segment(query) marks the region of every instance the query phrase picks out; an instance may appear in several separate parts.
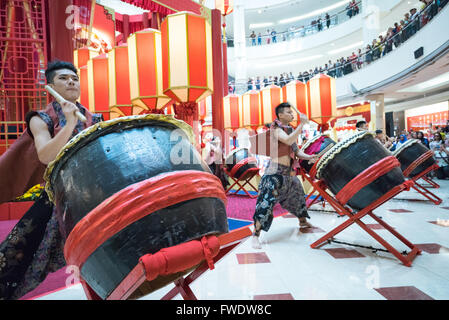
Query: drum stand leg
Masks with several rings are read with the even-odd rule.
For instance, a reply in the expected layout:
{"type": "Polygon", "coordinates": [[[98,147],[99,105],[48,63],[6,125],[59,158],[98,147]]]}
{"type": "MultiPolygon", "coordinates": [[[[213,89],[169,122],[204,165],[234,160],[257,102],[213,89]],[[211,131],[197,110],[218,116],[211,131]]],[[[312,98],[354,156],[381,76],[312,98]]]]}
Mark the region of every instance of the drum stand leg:
{"type": "Polygon", "coordinates": [[[412,188],[437,205],[441,204],[442,200],[441,198],[440,198],[425,187],[417,182],[420,178],[426,181],[432,185],[437,185],[439,188],[439,185],[432,181],[427,178],[426,175],[430,172],[439,168],[439,166],[435,164],[422,172],[418,175],[410,179],[415,182],[414,186],[412,186],[412,188]]]}
{"type": "Polygon", "coordinates": [[[257,173],[258,175],[259,169],[257,168],[248,174],[250,175],[245,179],[243,184],[240,184],[238,179],[237,179],[233,177],[227,172],[228,176],[235,182],[231,186],[227,188],[226,193],[226,194],[230,194],[237,195],[240,190],[242,190],[248,197],[253,198],[257,198],[257,195],[252,195],[244,188],[247,184],[252,187],[255,192],[258,192],[258,189],[251,184],[250,181],[257,173]],[[232,191],[232,189],[235,185],[239,185],[239,189],[235,191],[232,191]]]}
{"type": "Polygon", "coordinates": [[[378,218],[372,211],[410,186],[406,183],[392,189],[392,190],[365,208],[355,214],[351,213],[348,209],[343,206],[328,194],[325,190],[318,187],[318,190],[323,197],[333,206],[336,211],[343,215],[346,215],[350,218],[313,243],[311,244],[311,248],[319,248],[348,227],[355,223],[358,225],[382,245],[406,266],[410,267],[414,258],[421,253],[421,251],[393,228],[384,221],[378,218]],[[385,240],[367,226],[360,220],[367,215],[371,216],[374,219],[398,239],[413,250],[405,256],[400,253],[385,240]]]}
{"type": "Polygon", "coordinates": [[[432,188],[440,188],[440,185],[435,182],[432,178],[425,176],[421,177],[421,179],[422,179],[428,183],[429,183],[430,186],[427,187],[432,188]]]}

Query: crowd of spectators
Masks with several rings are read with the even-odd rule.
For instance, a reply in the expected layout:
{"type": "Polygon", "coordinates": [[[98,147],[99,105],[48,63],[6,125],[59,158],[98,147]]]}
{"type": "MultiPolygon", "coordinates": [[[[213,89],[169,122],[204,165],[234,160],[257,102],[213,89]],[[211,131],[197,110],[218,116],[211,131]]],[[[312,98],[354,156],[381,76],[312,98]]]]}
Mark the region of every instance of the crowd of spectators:
{"type": "Polygon", "coordinates": [[[265,44],[276,43],[280,41],[285,41],[305,36],[307,34],[323,31],[325,28],[329,29],[332,25],[336,25],[344,19],[338,18],[343,14],[347,15],[349,19],[360,13],[361,1],[356,2],[355,0],[351,0],[350,2],[344,10],[332,16],[327,13],[323,17],[319,16],[315,19],[311,21],[309,26],[301,26],[297,27],[293,25],[286,30],[278,33],[275,29],[268,29],[263,33],[261,32],[257,33],[253,30],[248,37],[249,43],[253,46],[265,44]]]}
{"type": "MultiPolygon", "coordinates": [[[[422,4],[419,10],[415,8],[410,9],[409,12],[405,13],[402,19],[387,30],[386,35],[380,35],[364,48],[360,48],[347,57],[342,57],[334,61],[329,60],[324,66],[317,66],[308,70],[298,73],[295,77],[292,72],[279,74],[280,76],[258,77],[248,79],[248,90],[259,90],[266,86],[273,84],[281,87],[294,79],[304,82],[306,82],[318,74],[326,74],[334,78],[338,78],[356,71],[374,62],[400,46],[404,42],[412,36],[433,18],[449,1],[449,0],[419,0],[422,4]]],[[[352,16],[358,13],[354,6],[348,6],[348,15],[352,16]]],[[[277,41],[276,31],[271,30],[271,38],[273,42],[277,41]]],[[[231,94],[233,91],[233,84],[230,84],[231,94]]],[[[356,1],[351,1],[351,4],[356,1]]],[[[259,43],[260,38],[257,38],[259,43]]]]}
{"type": "Polygon", "coordinates": [[[446,126],[437,126],[433,127],[431,123],[427,132],[409,130],[411,131],[404,130],[395,137],[391,138],[387,136],[380,130],[376,130],[376,137],[385,147],[391,151],[394,151],[399,148],[403,144],[410,140],[416,140],[434,152],[434,157],[441,169],[436,170],[434,174],[436,175],[438,179],[442,179],[449,178],[449,120],[447,120],[446,126]]]}

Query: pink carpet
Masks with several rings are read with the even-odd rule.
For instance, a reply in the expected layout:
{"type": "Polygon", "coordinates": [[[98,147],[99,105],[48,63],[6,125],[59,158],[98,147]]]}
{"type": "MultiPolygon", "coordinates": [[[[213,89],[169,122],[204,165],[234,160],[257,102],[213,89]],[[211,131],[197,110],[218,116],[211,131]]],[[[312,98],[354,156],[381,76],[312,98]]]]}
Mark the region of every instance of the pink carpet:
{"type": "MultiPolygon", "coordinates": [[[[252,199],[246,196],[229,195],[227,205],[227,214],[228,218],[237,219],[252,222],[252,218],[254,213],[256,202],[256,198],[252,199]]],[[[66,268],[64,267],[56,272],[48,275],[46,279],[36,288],[20,299],[22,300],[34,298],[43,294],[57,290],[66,287],[66,280],[71,274],[66,274],[66,268]]],[[[0,221],[0,242],[3,241],[15,225],[18,220],[11,220],[7,221],[0,221]]],[[[287,211],[283,210],[278,203],[274,208],[274,217],[279,216],[287,211]]]]}
{"type": "MultiPolygon", "coordinates": [[[[252,199],[246,196],[232,195],[227,196],[228,201],[227,206],[227,217],[231,218],[249,221],[253,221],[253,217],[255,209],[256,203],[256,198],[252,199]]],[[[279,204],[276,204],[274,208],[273,213],[274,217],[276,217],[287,212],[287,211],[283,209],[279,204]]]]}

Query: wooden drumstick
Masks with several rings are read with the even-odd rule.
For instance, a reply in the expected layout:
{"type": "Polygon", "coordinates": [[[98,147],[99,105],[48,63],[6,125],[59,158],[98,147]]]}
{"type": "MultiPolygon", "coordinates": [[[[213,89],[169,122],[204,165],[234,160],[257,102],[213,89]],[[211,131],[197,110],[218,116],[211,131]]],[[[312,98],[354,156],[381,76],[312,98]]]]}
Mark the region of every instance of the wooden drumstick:
{"type": "MultiPolygon", "coordinates": [[[[54,97],[59,104],[61,104],[66,101],[61,95],[50,86],[49,85],[45,85],[45,89],[54,97]]],[[[75,113],[79,120],[83,122],[86,122],[87,120],[85,116],[79,111],[77,110],[75,113]]]]}
{"type": "MultiPolygon", "coordinates": [[[[293,110],[298,113],[298,114],[300,118],[302,114],[303,115],[294,105],[290,105],[293,110]]],[[[309,121],[305,122],[308,123],[308,122],[309,121]]]]}

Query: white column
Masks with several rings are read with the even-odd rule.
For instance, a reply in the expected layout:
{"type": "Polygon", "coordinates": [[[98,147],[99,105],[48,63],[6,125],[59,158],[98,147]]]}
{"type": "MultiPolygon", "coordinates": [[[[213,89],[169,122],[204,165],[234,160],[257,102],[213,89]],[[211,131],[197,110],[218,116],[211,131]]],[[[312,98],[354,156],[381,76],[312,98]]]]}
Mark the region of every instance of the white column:
{"type": "Polygon", "coordinates": [[[247,69],[245,29],[245,15],[244,0],[235,0],[234,3],[233,18],[234,40],[235,71],[235,82],[236,94],[242,94],[247,91],[247,69]]]}
{"type": "Polygon", "coordinates": [[[375,95],[370,95],[366,97],[370,100],[371,110],[371,122],[374,122],[373,123],[370,127],[371,130],[378,130],[376,129],[382,130],[385,134],[385,117],[384,94],[373,94],[375,95]]]}
{"type": "Polygon", "coordinates": [[[378,4],[376,4],[376,0],[362,0],[362,14],[363,36],[364,46],[366,47],[367,45],[372,43],[373,39],[377,39],[382,30],[380,30],[380,14],[381,10],[378,4]]]}

